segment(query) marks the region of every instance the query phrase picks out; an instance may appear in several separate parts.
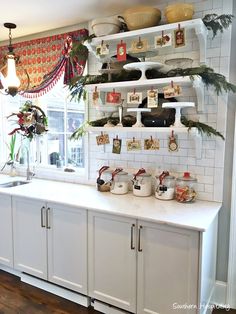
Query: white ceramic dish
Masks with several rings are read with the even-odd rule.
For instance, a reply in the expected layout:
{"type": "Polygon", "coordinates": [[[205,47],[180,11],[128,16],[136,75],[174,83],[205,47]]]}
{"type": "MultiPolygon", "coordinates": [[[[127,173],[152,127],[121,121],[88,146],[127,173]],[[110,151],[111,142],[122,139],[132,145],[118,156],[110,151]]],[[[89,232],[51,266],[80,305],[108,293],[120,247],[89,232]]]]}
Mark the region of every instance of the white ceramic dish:
{"type": "Polygon", "coordinates": [[[158,69],[163,67],[163,64],[162,64],[158,62],[134,62],[127,64],[122,67],[126,70],[137,70],[141,71],[142,74],[139,80],[145,80],[147,79],[145,74],[146,70],[151,69],[158,69]]]}
{"type": "Polygon", "coordinates": [[[195,107],[195,103],[191,102],[167,102],[162,104],[162,108],[174,108],[176,111],[175,118],[175,122],[173,126],[176,127],[184,127],[186,126],[181,123],[181,109],[184,108],[191,107],[195,107]]]}
{"type": "Polygon", "coordinates": [[[91,23],[91,27],[95,35],[98,37],[104,36],[112,34],[119,33],[121,27],[121,23],[118,18],[114,17],[104,17],[106,18],[102,18],[94,19],[91,23]]]}

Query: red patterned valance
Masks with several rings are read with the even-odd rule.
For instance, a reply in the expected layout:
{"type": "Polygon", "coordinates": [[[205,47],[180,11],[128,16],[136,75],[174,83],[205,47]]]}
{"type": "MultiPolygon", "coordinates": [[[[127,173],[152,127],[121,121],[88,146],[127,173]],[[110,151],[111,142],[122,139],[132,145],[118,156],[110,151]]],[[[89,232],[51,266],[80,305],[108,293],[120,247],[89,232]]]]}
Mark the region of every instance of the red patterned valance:
{"type": "MultiPolygon", "coordinates": [[[[78,58],[77,56],[70,56],[70,52],[72,48],[72,43],[79,41],[88,36],[88,31],[85,29],[75,31],[71,32],[22,42],[13,45],[15,55],[20,57],[19,62],[17,65],[17,73],[22,84],[20,89],[26,90],[28,81],[26,71],[30,79],[30,84],[27,90],[21,94],[25,97],[37,97],[42,95],[51,89],[59,79],[63,72],[65,73],[64,78],[64,83],[68,84],[71,78],[77,75],[82,75],[86,61],[86,56],[78,58]]],[[[4,57],[8,51],[8,46],[0,47],[0,70],[4,64],[4,57]]],[[[2,71],[4,76],[4,68],[2,71]]]]}

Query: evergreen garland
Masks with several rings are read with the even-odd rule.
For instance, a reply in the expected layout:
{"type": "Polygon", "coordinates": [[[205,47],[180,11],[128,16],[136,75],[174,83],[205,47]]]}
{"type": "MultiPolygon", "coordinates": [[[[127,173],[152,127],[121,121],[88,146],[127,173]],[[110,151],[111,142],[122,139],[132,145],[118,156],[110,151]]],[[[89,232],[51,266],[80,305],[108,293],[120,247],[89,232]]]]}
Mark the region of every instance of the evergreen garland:
{"type": "MultiPolygon", "coordinates": [[[[85,135],[87,127],[91,126],[96,127],[103,127],[109,120],[112,124],[116,125],[119,121],[119,117],[106,117],[97,120],[84,122],[79,128],[74,131],[70,138],[72,140],[77,140],[85,135]]],[[[201,135],[205,135],[209,137],[214,136],[222,138],[224,141],[224,137],[222,134],[212,127],[206,124],[202,123],[198,121],[188,120],[186,117],[182,116],[181,121],[189,130],[193,127],[197,128],[201,135]]],[[[127,127],[131,127],[135,122],[135,118],[132,116],[128,115],[123,117],[123,125],[127,127]]],[[[158,126],[155,131],[158,132],[158,126]]]]}
{"type": "Polygon", "coordinates": [[[213,34],[213,38],[216,36],[219,31],[222,33],[223,33],[224,29],[227,29],[232,23],[233,17],[235,16],[228,14],[219,15],[215,14],[208,14],[204,16],[203,21],[208,30],[212,30],[213,34]]]}
{"type": "Polygon", "coordinates": [[[222,134],[212,127],[206,124],[202,123],[198,121],[188,120],[186,117],[182,116],[181,118],[181,122],[187,127],[188,127],[189,130],[193,127],[197,128],[201,135],[205,134],[206,135],[209,137],[210,137],[213,135],[222,138],[223,140],[225,139],[223,135],[222,134]]]}

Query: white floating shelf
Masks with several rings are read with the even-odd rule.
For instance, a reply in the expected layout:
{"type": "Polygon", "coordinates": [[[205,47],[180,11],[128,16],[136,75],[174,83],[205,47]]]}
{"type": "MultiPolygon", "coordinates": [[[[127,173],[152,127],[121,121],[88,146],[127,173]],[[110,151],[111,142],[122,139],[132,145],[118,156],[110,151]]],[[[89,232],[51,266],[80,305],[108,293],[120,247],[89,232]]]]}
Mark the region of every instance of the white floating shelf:
{"type": "Polygon", "coordinates": [[[202,149],[202,137],[197,128],[191,128],[191,130],[190,130],[186,127],[179,128],[171,127],[115,127],[93,127],[91,126],[86,128],[86,131],[90,133],[102,133],[100,132],[108,133],[122,133],[126,132],[139,133],[139,132],[146,133],[164,133],[169,134],[173,129],[176,134],[189,134],[194,140],[195,144],[196,158],[201,159],[202,149]]]}
{"type": "Polygon", "coordinates": [[[197,18],[199,19],[195,19],[181,22],[162,25],[157,26],[149,28],[142,29],[131,31],[114,34],[101,37],[94,38],[91,42],[86,44],[89,49],[96,55],[95,49],[102,41],[107,42],[118,42],[121,40],[126,40],[131,39],[135,37],[152,35],[154,36],[163,31],[169,31],[177,29],[179,24],[186,29],[194,29],[199,41],[200,53],[200,63],[205,65],[206,61],[206,56],[207,34],[208,32],[206,27],[201,18],[197,18]]]}
{"type": "Polygon", "coordinates": [[[134,88],[136,89],[145,87],[149,89],[155,86],[158,87],[162,87],[168,85],[173,81],[173,83],[185,87],[193,87],[196,93],[198,105],[198,111],[203,111],[204,105],[204,86],[202,80],[200,76],[193,76],[193,81],[188,75],[184,77],[173,77],[153,79],[142,80],[128,81],[118,82],[114,82],[95,84],[90,84],[85,86],[86,91],[94,91],[95,87],[100,91],[111,91],[114,89],[121,90],[125,90],[127,91],[134,88]]]}

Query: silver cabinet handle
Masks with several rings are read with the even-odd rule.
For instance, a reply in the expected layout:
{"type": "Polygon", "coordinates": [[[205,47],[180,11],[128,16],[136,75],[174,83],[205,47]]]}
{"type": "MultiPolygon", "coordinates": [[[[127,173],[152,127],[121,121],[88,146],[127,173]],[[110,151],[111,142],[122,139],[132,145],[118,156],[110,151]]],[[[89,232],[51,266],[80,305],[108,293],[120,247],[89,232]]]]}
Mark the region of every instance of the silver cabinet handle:
{"type": "Polygon", "coordinates": [[[134,232],[135,224],[132,224],[131,229],[131,250],[134,250],[135,249],[134,242],[134,232]]]}
{"type": "Polygon", "coordinates": [[[49,229],[51,228],[50,223],[50,208],[48,207],[46,211],[46,228],[49,229]]]}
{"type": "Polygon", "coordinates": [[[138,251],[141,252],[142,252],[141,243],[141,231],[143,227],[140,225],[138,231],[138,251]]]}
{"type": "Polygon", "coordinates": [[[44,228],[46,227],[44,220],[44,218],[45,206],[42,206],[41,211],[41,227],[44,228]]]}

